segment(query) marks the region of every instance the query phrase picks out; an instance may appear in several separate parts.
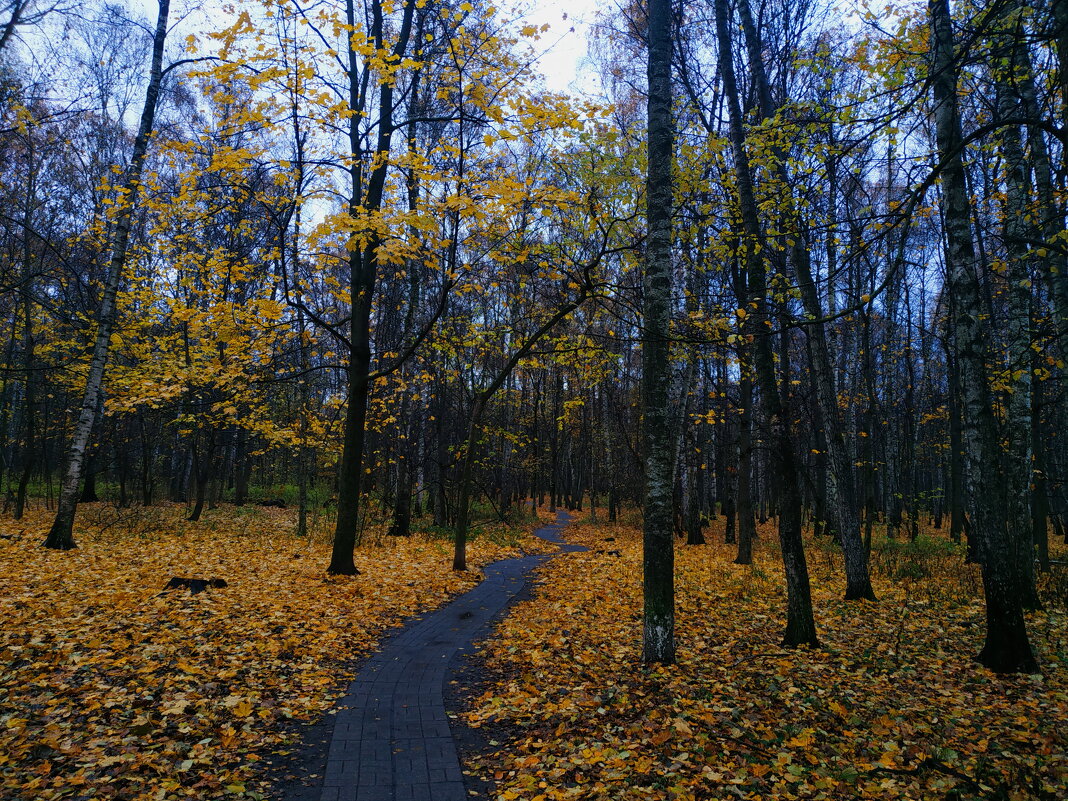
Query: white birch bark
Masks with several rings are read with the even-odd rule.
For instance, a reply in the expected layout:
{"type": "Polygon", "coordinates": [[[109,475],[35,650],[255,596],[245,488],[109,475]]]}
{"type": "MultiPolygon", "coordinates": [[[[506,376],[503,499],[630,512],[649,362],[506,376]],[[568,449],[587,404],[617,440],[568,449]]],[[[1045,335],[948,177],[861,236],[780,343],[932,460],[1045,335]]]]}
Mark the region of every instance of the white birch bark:
{"type": "Polygon", "coordinates": [[[60,493],[57,514],[44,545],[52,549],[67,550],[77,547],[73,535],[73,524],[77,508],[79,487],[91,434],[98,414],[111,338],[117,315],[117,294],[124,273],[133,218],[140,192],[142,173],[148,145],[153,129],[163,71],[162,61],[168,21],[170,0],[160,0],[154,36],[150,71],[145,100],[130,162],[125,172],[111,247],[111,254],[82,403],[66,455],[66,467],[60,493]]]}

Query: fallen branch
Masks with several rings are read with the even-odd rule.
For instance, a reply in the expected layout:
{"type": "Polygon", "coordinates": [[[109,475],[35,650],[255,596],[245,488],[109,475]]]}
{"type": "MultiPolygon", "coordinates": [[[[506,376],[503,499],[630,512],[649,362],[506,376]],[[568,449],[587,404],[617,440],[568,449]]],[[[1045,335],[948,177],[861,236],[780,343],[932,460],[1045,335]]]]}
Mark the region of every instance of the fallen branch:
{"type": "Polygon", "coordinates": [[[173,589],[188,588],[193,595],[203,591],[208,588],[220,588],[229,586],[224,579],[216,578],[205,579],[182,577],[172,577],[164,588],[163,592],[173,589]]]}

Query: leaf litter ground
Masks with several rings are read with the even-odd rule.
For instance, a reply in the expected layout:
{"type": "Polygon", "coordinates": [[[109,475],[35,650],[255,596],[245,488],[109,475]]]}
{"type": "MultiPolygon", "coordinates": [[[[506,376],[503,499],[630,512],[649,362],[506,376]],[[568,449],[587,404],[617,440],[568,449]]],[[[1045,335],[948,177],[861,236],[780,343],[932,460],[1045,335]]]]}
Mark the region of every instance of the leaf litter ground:
{"type": "Polygon", "coordinates": [[[533,599],[517,607],[483,650],[495,680],[465,713],[469,724],[512,734],[496,753],[468,760],[467,770],[496,784],[498,801],[669,799],[1064,799],[1068,790],[1068,645],[1064,566],[1041,582],[1047,610],[1029,615],[1030,632],[1043,666],[1043,676],[995,676],[971,661],[982,642],[984,618],[978,571],[955,546],[926,537],[915,544],[886,543],[872,554],[878,602],[844,602],[840,554],[830,542],[810,543],[810,566],[821,648],[790,651],[779,647],[785,593],[771,526],[762,526],[756,566],[733,565],[734,546],[677,547],[677,666],[646,668],[638,664],[641,632],[641,534],[635,527],[572,525],[567,538],[590,547],[589,552],[560,555],[543,569],[533,599]]]}
{"type": "MultiPolygon", "coordinates": [[[[354,659],[370,651],[387,628],[424,609],[434,608],[480,580],[478,567],[517,552],[481,536],[469,548],[472,571],[458,575],[449,568],[450,544],[439,540],[378,538],[381,544],[357,549],[358,577],[329,577],[323,572],[330,552],[325,537],[300,540],[292,536],[292,512],[252,507],[215,509],[198,525],[183,521],[184,506],[120,513],[101,504],[85,507],[77,550],[65,553],[40,548],[51,517],[41,509],[20,522],[0,520],[0,797],[7,799],[98,799],[263,798],[264,759],[289,748],[291,721],[310,721],[325,714],[350,674],[354,659]],[[186,590],[160,591],[172,576],[225,579],[229,586],[193,594],[186,590]]],[[[538,543],[525,536],[519,544],[537,550],[538,543]]]]}

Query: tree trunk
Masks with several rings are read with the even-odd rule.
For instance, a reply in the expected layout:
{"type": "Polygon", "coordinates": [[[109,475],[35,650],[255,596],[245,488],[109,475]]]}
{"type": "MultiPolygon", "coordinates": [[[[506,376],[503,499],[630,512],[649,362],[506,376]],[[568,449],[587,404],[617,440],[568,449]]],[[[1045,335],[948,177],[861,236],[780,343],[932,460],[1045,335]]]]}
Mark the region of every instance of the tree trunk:
{"type": "MultiPolygon", "coordinates": [[[[118,508],[127,508],[131,505],[128,492],[129,468],[129,460],[128,449],[119,443],[119,433],[116,429],[115,438],[115,467],[118,486],[118,508]]],[[[123,437],[124,443],[129,441],[130,437],[123,437]]]]}
{"type": "Polygon", "coordinates": [[[466,570],[466,544],[468,536],[470,508],[470,498],[474,469],[481,438],[481,420],[486,401],[482,393],[476,393],[473,403],[466,442],[466,449],[459,484],[454,529],[454,546],[453,569],[457,571],[466,570]]]}
{"type": "Polygon", "coordinates": [[[214,459],[214,435],[210,434],[205,437],[206,441],[204,448],[200,448],[194,438],[193,453],[193,471],[195,486],[195,494],[194,507],[188,518],[190,522],[199,521],[204,507],[208,488],[212,475],[212,463],[214,459]]]}
{"type": "MultiPolygon", "coordinates": [[[[947,362],[949,421],[949,479],[948,498],[950,514],[950,537],[953,542],[959,543],[964,532],[965,523],[964,486],[964,464],[963,439],[960,410],[961,404],[959,369],[955,353],[956,348],[952,331],[948,330],[944,338],[947,362]]],[[[947,318],[952,321],[953,313],[953,300],[951,295],[948,302],[949,307],[947,318]]],[[[973,542],[969,539],[968,545],[969,561],[974,561],[973,542]]]]}
{"type": "MultiPolygon", "coordinates": [[[[412,501],[412,484],[411,471],[407,458],[401,457],[398,461],[397,468],[398,472],[397,483],[397,489],[394,501],[392,520],[388,535],[406,537],[410,535],[411,531],[412,501]]],[[[406,442],[402,447],[407,447],[406,442]]]]}
{"type": "Polygon", "coordinates": [[[154,456],[156,444],[154,440],[150,443],[146,428],[143,411],[138,413],[138,421],[141,444],[141,477],[141,497],[142,505],[146,507],[152,505],[154,488],[153,471],[154,456]]]}
{"type": "Polygon", "coordinates": [[[447,409],[444,397],[444,386],[440,384],[435,394],[435,405],[437,412],[435,416],[434,425],[436,452],[435,464],[436,474],[431,496],[434,508],[433,515],[434,525],[440,528],[448,526],[449,520],[448,505],[446,488],[447,470],[449,459],[448,444],[445,439],[444,419],[447,409]]]}
{"type": "MultiPolygon", "coordinates": [[[[1036,382],[1031,401],[1031,435],[1034,451],[1034,467],[1031,500],[1031,538],[1036,548],[1040,572],[1049,572],[1050,566],[1048,523],[1050,512],[1047,471],[1046,445],[1042,427],[1042,401],[1044,397],[1042,382],[1036,382]]],[[[1037,364],[1037,354],[1033,354],[1032,361],[1033,367],[1037,364]]]]}
{"type": "Polygon", "coordinates": [[[685,497],[685,528],[687,545],[702,545],[706,544],[702,528],[701,509],[702,505],[701,490],[702,478],[700,468],[692,465],[686,468],[684,487],[685,497]]]}
{"type": "MultiPolygon", "coordinates": [[[[337,517],[328,573],[341,575],[357,575],[353,554],[357,540],[364,452],[366,435],[365,428],[370,386],[371,340],[370,323],[378,266],[379,234],[369,230],[365,246],[348,250],[350,272],[350,338],[351,350],[347,374],[348,393],[339,484],[337,517]]],[[[393,133],[394,83],[387,81],[381,84],[379,94],[378,132],[371,172],[365,191],[361,194],[362,149],[359,130],[362,107],[359,56],[354,42],[350,41],[348,50],[349,106],[354,113],[350,119],[351,189],[348,212],[353,220],[376,214],[382,207],[393,133]]],[[[397,62],[402,60],[407,48],[416,0],[406,0],[400,29],[390,57],[397,62]]],[[[346,0],[347,23],[354,32],[358,29],[353,0],[346,0]]],[[[380,38],[382,25],[380,0],[374,0],[375,32],[380,38]]]]}
{"type": "Polygon", "coordinates": [[[67,452],[66,465],[56,517],[44,543],[45,547],[61,550],[76,548],[73,531],[78,494],[86,452],[100,403],[104,373],[109,354],[111,337],[117,314],[117,294],[124,272],[134,211],[140,193],[141,177],[149,139],[152,133],[163,70],[162,63],[170,0],[160,0],[153,42],[151,66],[145,101],[130,163],[125,172],[119,212],[115,224],[109,267],[100,309],[96,334],[81,406],[67,452]]]}
{"type": "Polygon", "coordinates": [[[768,314],[765,265],[761,256],[763,239],[752,182],[752,175],[742,127],[742,117],[734,68],[729,26],[731,21],[726,0],[714,0],[720,71],[728,105],[729,135],[734,158],[741,215],[745,236],[747,295],[743,300],[743,331],[753,344],[755,375],[773,435],[771,454],[779,482],[779,536],[787,582],[787,619],[783,645],[818,644],[812,608],[810,586],[801,533],[801,501],[798,474],[790,423],[776,381],[770,318],[768,314]]]}
{"type": "Polygon", "coordinates": [[[243,429],[240,433],[235,455],[234,475],[234,505],[243,506],[248,502],[249,486],[253,464],[249,453],[247,433],[243,429]]]}
{"type": "Polygon", "coordinates": [[[27,240],[24,267],[24,275],[22,292],[23,302],[23,344],[22,365],[24,380],[24,434],[22,450],[22,470],[18,484],[14,507],[14,520],[21,520],[24,513],[28,487],[35,464],[36,440],[35,409],[34,348],[31,293],[28,244],[29,226],[24,229],[24,236],[27,240]]]}
{"type": "MultiPolygon", "coordinates": [[[[829,491],[838,536],[843,550],[847,580],[845,599],[875,599],[869,576],[866,551],[860,536],[860,525],[853,476],[852,458],[847,449],[839,411],[837,394],[825,327],[821,321],[823,312],[813,277],[809,251],[803,240],[801,215],[796,208],[791,193],[787,192],[784,200],[787,204],[786,215],[795,225],[790,253],[805,310],[815,321],[808,326],[807,331],[813,356],[812,370],[818,405],[823,421],[831,465],[829,491]]],[[[753,20],[748,0],[741,0],[738,8],[759,100],[761,115],[768,120],[775,115],[768,81],[762,60],[763,48],[758,31],[753,20]]],[[[779,159],[779,176],[784,188],[792,185],[784,161],[779,159]]]]}
{"type": "MultiPolygon", "coordinates": [[[[1061,92],[1061,115],[1060,126],[1062,131],[1068,130],[1068,4],[1060,0],[1051,3],[1057,34],[1058,76],[1061,92]]],[[[1058,329],[1063,332],[1068,324],[1068,270],[1064,269],[1066,259],[1062,257],[1055,260],[1050,260],[1047,265],[1048,275],[1058,319],[1058,329]]],[[[1050,216],[1050,234],[1055,235],[1060,232],[1063,215],[1050,216]]],[[[1068,171],[1068,149],[1061,144],[1061,173],[1068,171]]]]}
{"type": "Polygon", "coordinates": [[[953,294],[956,304],[953,323],[957,341],[963,400],[963,435],[975,535],[978,539],[986,603],[987,639],[977,659],[996,672],[1038,672],[1038,667],[1028,639],[1022,605],[1019,561],[1006,518],[1007,509],[1003,482],[1019,477],[1002,473],[1003,453],[986,370],[990,351],[989,332],[983,321],[985,311],[977,261],[970,230],[970,203],[965,178],[962,134],[957,99],[957,86],[952,27],[947,0],[930,0],[932,67],[932,84],[937,145],[943,166],[943,186],[942,205],[948,243],[947,264],[948,291],[953,294]]]}
{"type": "Polygon", "coordinates": [[[647,135],[648,154],[646,184],[647,237],[643,281],[643,330],[641,346],[642,370],[643,455],[645,463],[645,484],[643,510],[643,562],[644,596],[643,660],[648,663],[673,664],[675,659],[674,624],[674,562],[672,528],[672,507],[675,447],[672,428],[670,397],[670,329],[672,266],[671,262],[673,189],[672,162],[673,148],[671,67],[672,45],[672,6],[670,0],[649,0],[647,135]]]}
{"type": "Polygon", "coordinates": [[[753,505],[752,480],[753,466],[752,462],[753,446],[752,438],[753,426],[753,381],[751,375],[751,365],[748,359],[741,364],[740,388],[739,445],[736,490],[735,500],[731,505],[729,521],[732,525],[736,522],[738,531],[737,540],[738,547],[735,564],[752,564],[753,544],[756,534],[756,523],[753,505]]]}
{"type": "MultiPolygon", "coordinates": [[[[842,547],[847,582],[845,600],[865,599],[876,600],[870,580],[867,555],[860,533],[858,506],[853,477],[852,458],[845,441],[824,325],[820,321],[810,325],[808,329],[814,360],[812,375],[824,428],[830,466],[827,477],[829,494],[837,536],[842,547]]],[[[807,312],[818,321],[824,314],[816,292],[806,250],[800,247],[795,249],[794,262],[798,271],[802,297],[807,312]]]]}
{"type": "Polygon", "coordinates": [[[80,503],[94,503],[99,501],[99,496],[97,490],[97,483],[98,471],[95,467],[94,463],[95,459],[95,454],[91,452],[89,456],[86,460],[85,469],[85,477],[83,486],[78,501],[80,503]]]}
{"type": "MultiPolygon", "coordinates": [[[[1007,125],[999,129],[1001,149],[1005,163],[1006,185],[1005,241],[1008,258],[1005,291],[1006,315],[1005,334],[1007,363],[1013,367],[1020,365],[1023,369],[1013,372],[1012,386],[1003,401],[1006,428],[1003,490],[1005,494],[1007,527],[1010,539],[1015,547],[1018,564],[1021,598],[1025,609],[1036,609],[1041,607],[1035,584],[1033,529],[1031,515],[1031,487],[1034,482],[1032,439],[1033,406],[1032,365],[1034,353],[1032,349],[1030,275],[1027,240],[1039,238],[1029,222],[1029,171],[1025,162],[1019,126],[1007,125]]],[[[1022,114],[1022,106],[1010,85],[1016,73],[1012,76],[1001,75],[997,87],[999,113],[1003,120],[1022,114]]],[[[1016,66],[1017,58],[1010,58],[1010,64],[1016,66]]],[[[1014,52],[1018,49],[1015,43],[1010,46],[1014,52]]]]}

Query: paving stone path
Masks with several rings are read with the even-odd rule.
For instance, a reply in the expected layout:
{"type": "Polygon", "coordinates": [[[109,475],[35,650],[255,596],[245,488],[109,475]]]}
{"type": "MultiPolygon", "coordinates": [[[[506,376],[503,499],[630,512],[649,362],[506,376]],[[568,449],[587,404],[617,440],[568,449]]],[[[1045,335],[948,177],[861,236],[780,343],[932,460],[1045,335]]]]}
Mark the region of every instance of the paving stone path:
{"type": "MultiPolygon", "coordinates": [[[[491,622],[525,586],[532,570],[550,557],[532,555],[499,561],[486,567],[484,581],[446,606],[415,621],[385,643],[383,649],[366,663],[339,703],[327,761],[320,801],[467,801],[468,797],[443,701],[443,688],[455,658],[489,633],[491,622]]],[[[582,549],[564,544],[560,532],[570,518],[565,512],[559,512],[555,523],[535,531],[536,536],[561,545],[561,551],[582,549]]]]}

